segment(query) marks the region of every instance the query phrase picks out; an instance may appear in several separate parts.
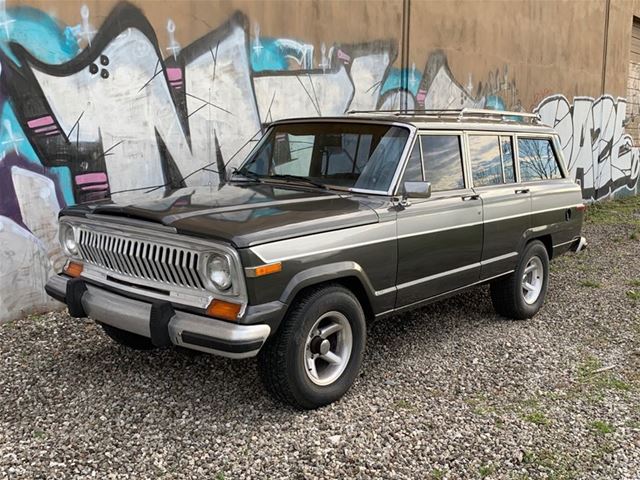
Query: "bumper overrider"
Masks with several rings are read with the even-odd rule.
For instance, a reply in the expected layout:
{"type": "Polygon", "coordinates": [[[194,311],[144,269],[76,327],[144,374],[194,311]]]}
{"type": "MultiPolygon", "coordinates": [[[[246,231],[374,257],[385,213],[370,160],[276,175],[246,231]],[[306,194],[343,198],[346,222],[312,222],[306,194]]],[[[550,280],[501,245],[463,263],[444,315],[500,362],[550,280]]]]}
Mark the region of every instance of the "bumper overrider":
{"type": "Polygon", "coordinates": [[[46,292],[52,297],[66,304],[72,317],[78,318],[89,317],[99,322],[149,338],[155,346],[162,347],[176,345],[232,358],[245,358],[255,356],[271,333],[271,324],[281,316],[280,308],[269,309],[269,315],[265,315],[265,308],[255,313],[257,321],[263,318],[267,323],[239,324],[221,320],[179,309],[167,301],[133,298],[88,281],[81,277],[73,278],[63,273],[50,278],[45,287],[46,292]]]}

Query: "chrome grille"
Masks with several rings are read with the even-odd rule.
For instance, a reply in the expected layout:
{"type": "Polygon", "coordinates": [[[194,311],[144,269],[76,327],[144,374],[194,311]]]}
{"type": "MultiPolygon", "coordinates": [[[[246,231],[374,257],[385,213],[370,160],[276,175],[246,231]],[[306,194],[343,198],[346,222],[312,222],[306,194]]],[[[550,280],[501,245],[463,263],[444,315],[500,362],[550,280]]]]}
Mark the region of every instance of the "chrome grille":
{"type": "Polygon", "coordinates": [[[187,249],[150,242],[81,228],[79,232],[79,248],[82,258],[88,263],[109,271],[130,277],[142,279],[169,285],[201,290],[206,289],[198,271],[199,253],[187,249]]]}

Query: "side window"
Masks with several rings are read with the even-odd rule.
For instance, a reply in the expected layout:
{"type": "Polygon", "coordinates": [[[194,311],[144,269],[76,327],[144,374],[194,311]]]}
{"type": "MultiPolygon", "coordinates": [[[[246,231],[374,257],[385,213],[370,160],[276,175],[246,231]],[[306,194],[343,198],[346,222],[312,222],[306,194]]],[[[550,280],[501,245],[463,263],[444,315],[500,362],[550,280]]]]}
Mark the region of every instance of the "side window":
{"type": "Polygon", "coordinates": [[[563,178],[551,144],[551,141],[547,139],[519,138],[518,141],[519,159],[521,174],[522,182],[563,178]]]}
{"type": "Polygon", "coordinates": [[[499,137],[490,135],[469,135],[469,146],[470,156],[474,186],[485,186],[503,184],[503,170],[501,156],[501,147],[499,137]]]}
{"type": "Polygon", "coordinates": [[[424,135],[420,137],[424,164],[425,176],[425,180],[431,183],[433,191],[444,191],[464,188],[464,181],[460,137],[459,135],[424,135]]]}
{"type": "Polygon", "coordinates": [[[502,157],[504,179],[505,183],[515,183],[515,176],[514,159],[513,152],[512,141],[511,137],[500,137],[502,157]]]}
{"type": "Polygon", "coordinates": [[[403,188],[404,182],[421,181],[423,180],[422,167],[422,161],[421,157],[420,146],[417,141],[414,146],[410,156],[402,178],[401,188],[403,188]]]}

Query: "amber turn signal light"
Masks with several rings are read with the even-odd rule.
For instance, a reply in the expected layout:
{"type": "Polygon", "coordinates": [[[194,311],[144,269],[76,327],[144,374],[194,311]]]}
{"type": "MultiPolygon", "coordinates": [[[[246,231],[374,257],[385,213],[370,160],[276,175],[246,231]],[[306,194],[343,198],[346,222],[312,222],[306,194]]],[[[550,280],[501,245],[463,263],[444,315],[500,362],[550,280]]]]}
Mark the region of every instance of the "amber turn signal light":
{"type": "Polygon", "coordinates": [[[277,262],[273,263],[260,266],[247,268],[245,270],[248,277],[259,277],[275,273],[282,271],[282,262],[277,262]]]}
{"type": "Polygon", "coordinates": [[[69,261],[71,262],[68,262],[64,269],[65,273],[70,276],[76,278],[80,276],[82,274],[83,270],[83,266],[81,263],[73,262],[69,261]]]}
{"type": "Polygon", "coordinates": [[[208,316],[209,316],[221,319],[233,321],[237,320],[239,314],[241,309],[241,305],[235,303],[214,299],[209,305],[206,312],[208,316]]]}

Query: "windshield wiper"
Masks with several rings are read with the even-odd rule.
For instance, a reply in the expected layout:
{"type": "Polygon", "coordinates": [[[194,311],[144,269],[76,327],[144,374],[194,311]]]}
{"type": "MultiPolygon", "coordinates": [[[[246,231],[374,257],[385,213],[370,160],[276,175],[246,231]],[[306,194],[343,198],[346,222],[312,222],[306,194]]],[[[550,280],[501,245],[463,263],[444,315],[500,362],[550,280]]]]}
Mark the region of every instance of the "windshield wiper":
{"type": "Polygon", "coordinates": [[[249,170],[239,170],[235,167],[232,172],[232,176],[239,175],[243,177],[244,177],[250,181],[254,181],[261,182],[262,180],[262,176],[253,172],[249,170]]]}
{"type": "Polygon", "coordinates": [[[306,183],[322,189],[328,190],[329,188],[328,186],[322,183],[315,181],[303,176],[294,175],[290,174],[272,174],[270,175],[261,177],[265,179],[273,178],[274,179],[291,180],[306,183]]]}

